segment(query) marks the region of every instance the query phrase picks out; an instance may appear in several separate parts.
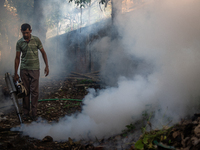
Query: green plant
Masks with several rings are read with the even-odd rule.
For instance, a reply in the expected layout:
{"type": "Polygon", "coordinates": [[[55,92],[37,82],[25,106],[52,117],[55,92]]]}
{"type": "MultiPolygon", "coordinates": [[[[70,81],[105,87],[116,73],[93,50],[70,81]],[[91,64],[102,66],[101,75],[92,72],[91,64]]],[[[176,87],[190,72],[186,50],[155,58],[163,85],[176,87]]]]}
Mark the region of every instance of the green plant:
{"type": "MultiPolygon", "coordinates": [[[[85,7],[85,4],[87,4],[91,3],[91,0],[74,0],[74,1],[77,6],[80,6],[80,8],[85,7]]],[[[69,2],[72,2],[73,0],[69,0],[69,2]]]]}
{"type": "MultiPolygon", "coordinates": [[[[142,137],[135,143],[135,148],[139,150],[147,149],[152,150],[154,150],[155,149],[153,145],[153,141],[161,141],[167,139],[167,138],[169,135],[171,131],[172,127],[166,130],[164,129],[156,131],[152,131],[148,133],[144,133],[142,137]]],[[[171,142],[170,139],[169,142],[171,142]]]]}
{"type": "Polygon", "coordinates": [[[84,80],[79,80],[78,83],[83,84],[88,84],[93,83],[93,81],[89,79],[82,79],[84,80]]]}
{"type": "Polygon", "coordinates": [[[144,111],[143,115],[142,113],[143,119],[145,121],[146,125],[145,125],[141,128],[143,135],[146,131],[146,129],[148,125],[146,122],[150,122],[151,117],[152,119],[153,113],[153,112],[149,114],[151,115],[148,115],[147,111],[144,111]]]}
{"type": "Polygon", "coordinates": [[[51,110],[56,109],[53,107],[49,107],[51,108],[47,108],[51,110]]]}
{"type": "Polygon", "coordinates": [[[127,136],[128,134],[129,133],[135,129],[135,125],[133,125],[132,123],[128,125],[126,125],[126,129],[124,130],[122,130],[122,136],[127,136]]]}
{"type": "Polygon", "coordinates": [[[171,144],[171,140],[169,140],[168,143],[171,144]]]}
{"type": "Polygon", "coordinates": [[[80,106],[81,104],[82,103],[78,103],[73,105],[69,104],[64,106],[63,108],[68,108],[76,106],[80,106]]]}

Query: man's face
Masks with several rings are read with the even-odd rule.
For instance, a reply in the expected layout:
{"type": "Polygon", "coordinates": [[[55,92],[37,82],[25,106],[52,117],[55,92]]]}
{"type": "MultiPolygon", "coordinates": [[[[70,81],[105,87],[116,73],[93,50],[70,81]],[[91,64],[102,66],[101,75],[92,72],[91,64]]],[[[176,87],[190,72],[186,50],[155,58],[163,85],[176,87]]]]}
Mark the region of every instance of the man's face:
{"type": "Polygon", "coordinates": [[[32,30],[27,29],[26,31],[22,31],[21,29],[21,31],[23,35],[23,37],[25,40],[29,40],[30,39],[32,30]]]}

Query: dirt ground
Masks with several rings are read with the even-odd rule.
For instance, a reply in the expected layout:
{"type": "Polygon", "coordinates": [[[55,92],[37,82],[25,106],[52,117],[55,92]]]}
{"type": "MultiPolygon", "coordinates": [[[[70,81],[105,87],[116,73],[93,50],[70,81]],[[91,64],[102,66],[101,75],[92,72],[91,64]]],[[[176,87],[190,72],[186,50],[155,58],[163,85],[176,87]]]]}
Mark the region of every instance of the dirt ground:
{"type": "MultiPolygon", "coordinates": [[[[80,141],[75,141],[69,138],[64,142],[59,142],[53,141],[52,137],[47,136],[42,140],[35,139],[28,136],[24,136],[19,132],[9,131],[13,127],[20,126],[19,120],[15,112],[14,106],[11,106],[12,104],[9,93],[2,75],[0,82],[1,88],[3,95],[1,95],[2,99],[2,103],[6,101],[8,103],[0,108],[0,149],[8,149],[12,150],[16,149],[29,150],[35,149],[42,150],[53,150],[57,149],[76,150],[86,150],[94,149],[98,150],[105,149],[121,149],[122,145],[124,144],[124,147],[127,147],[126,142],[121,145],[119,147],[118,140],[123,135],[116,135],[116,136],[106,140],[102,139],[97,139],[94,141],[85,141],[84,139],[80,141]]],[[[40,84],[40,94],[37,113],[38,113],[38,117],[48,121],[49,123],[53,122],[57,122],[62,117],[76,113],[80,113],[82,110],[82,100],[87,93],[88,93],[87,89],[90,88],[98,89],[102,88],[99,83],[93,81],[88,79],[81,79],[75,80],[63,78],[61,79],[56,79],[48,78],[44,80],[41,79],[40,84]]],[[[30,117],[27,121],[23,119],[23,124],[30,124],[32,121],[30,117]]],[[[23,100],[19,99],[19,104],[22,108],[22,101],[23,100]]],[[[131,145],[127,146],[131,147],[131,145]]]]}
{"type": "MultiPolygon", "coordinates": [[[[4,150],[51,150],[104,150],[102,149],[109,150],[133,150],[140,149],[149,150],[153,149],[164,150],[174,149],[179,150],[200,150],[200,114],[196,114],[191,118],[187,120],[183,120],[179,123],[170,128],[166,128],[161,130],[156,130],[137,135],[137,138],[131,135],[137,131],[132,126],[128,126],[127,131],[109,138],[107,139],[96,139],[95,141],[87,140],[81,139],[83,140],[77,141],[73,140],[69,137],[65,142],[58,142],[54,141],[52,137],[47,136],[40,140],[27,136],[23,136],[21,132],[14,131],[10,131],[11,127],[15,127],[20,125],[19,119],[18,119],[13,106],[9,106],[13,104],[12,102],[4,81],[3,76],[1,76],[0,83],[0,88],[4,94],[0,95],[1,99],[1,104],[7,102],[6,105],[0,105],[0,149],[4,150]]],[[[82,110],[82,100],[87,93],[88,93],[87,89],[90,88],[99,89],[104,88],[97,82],[92,81],[87,79],[75,80],[70,79],[66,78],[58,79],[47,78],[46,80],[40,80],[40,96],[38,104],[38,117],[48,121],[49,123],[58,121],[58,120],[66,115],[70,115],[76,113],[80,113],[82,110]]],[[[29,124],[33,121],[29,119],[27,120],[23,120],[23,124],[29,124]]],[[[19,100],[20,108],[21,106],[21,100],[19,100]]]]}

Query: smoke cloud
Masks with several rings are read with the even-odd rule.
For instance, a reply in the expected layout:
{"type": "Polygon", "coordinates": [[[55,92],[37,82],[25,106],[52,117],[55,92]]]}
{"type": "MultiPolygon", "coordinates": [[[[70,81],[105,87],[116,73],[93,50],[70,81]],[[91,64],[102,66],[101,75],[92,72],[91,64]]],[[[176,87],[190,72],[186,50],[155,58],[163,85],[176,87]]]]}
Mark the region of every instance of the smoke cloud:
{"type": "Polygon", "coordinates": [[[5,113],[6,113],[13,108],[12,106],[13,104],[11,98],[9,100],[8,95],[8,93],[5,94],[3,89],[2,88],[2,83],[0,83],[0,99],[1,97],[0,102],[1,100],[0,109],[0,114],[5,113]]]}
{"type": "MultiPolygon", "coordinates": [[[[144,112],[147,106],[151,104],[150,111],[155,112],[154,119],[154,126],[155,128],[168,124],[164,120],[163,115],[167,116],[173,123],[177,123],[180,119],[192,114],[198,112],[200,83],[199,77],[200,75],[200,51],[199,53],[200,46],[199,42],[200,36],[200,22],[199,18],[200,12],[199,6],[200,0],[166,0],[164,1],[155,1],[138,8],[131,12],[117,16],[115,23],[120,38],[113,40],[109,37],[107,37],[95,42],[92,50],[108,54],[106,59],[102,55],[101,60],[106,60],[102,66],[103,73],[110,72],[116,72],[118,80],[116,85],[97,92],[93,89],[89,89],[89,93],[84,99],[84,104],[82,113],[71,116],[67,116],[63,118],[57,123],[52,124],[35,122],[29,125],[25,125],[20,129],[24,134],[41,139],[47,135],[52,136],[54,140],[67,140],[69,137],[77,139],[86,138],[99,138],[111,136],[121,132],[128,124],[133,123],[142,117],[143,110],[144,112]],[[136,67],[132,67],[135,65],[127,65],[132,59],[139,60],[136,67]],[[127,73],[123,74],[125,67],[127,73]]],[[[107,80],[112,79],[113,73],[106,75],[107,80]]]]}

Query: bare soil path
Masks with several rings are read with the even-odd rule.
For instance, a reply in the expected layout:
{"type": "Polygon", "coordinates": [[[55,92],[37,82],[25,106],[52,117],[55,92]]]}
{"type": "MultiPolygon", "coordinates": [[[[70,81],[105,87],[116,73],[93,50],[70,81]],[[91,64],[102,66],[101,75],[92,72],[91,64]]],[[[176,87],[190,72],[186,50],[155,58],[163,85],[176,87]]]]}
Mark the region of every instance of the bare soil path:
{"type": "MultiPolygon", "coordinates": [[[[0,107],[0,149],[3,150],[62,150],[124,150],[136,150],[136,146],[135,143],[139,140],[132,135],[137,131],[135,129],[129,130],[126,134],[122,133],[123,134],[116,135],[107,139],[97,139],[94,141],[83,140],[79,141],[75,141],[69,138],[64,142],[58,142],[54,141],[52,137],[47,136],[40,140],[27,136],[23,136],[22,133],[15,131],[9,131],[13,127],[19,126],[20,124],[11,101],[10,96],[5,84],[4,77],[0,75],[0,90],[2,91],[0,95],[1,100],[0,107]]],[[[50,123],[58,121],[62,117],[76,113],[81,113],[83,104],[82,100],[87,93],[88,93],[87,89],[91,87],[91,88],[98,89],[102,88],[98,83],[92,80],[82,78],[78,79],[69,77],[71,78],[53,79],[49,78],[41,80],[40,85],[40,96],[38,104],[38,116],[50,123]]],[[[166,150],[176,148],[176,150],[200,150],[200,114],[195,114],[193,117],[187,120],[183,120],[179,123],[169,129],[157,130],[147,132],[142,135],[136,135],[140,138],[138,146],[146,150],[161,149],[166,150]],[[157,144],[153,142],[156,140],[157,144]]],[[[33,121],[29,119],[27,120],[23,120],[23,124],[28,124],[33,121]]],[[[21,107],[21,100],[19,100],[20,104],[21,107]]],[[[130,126],[127,128],[130,129],[130,126]]]]}

